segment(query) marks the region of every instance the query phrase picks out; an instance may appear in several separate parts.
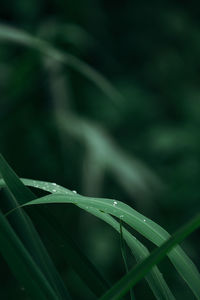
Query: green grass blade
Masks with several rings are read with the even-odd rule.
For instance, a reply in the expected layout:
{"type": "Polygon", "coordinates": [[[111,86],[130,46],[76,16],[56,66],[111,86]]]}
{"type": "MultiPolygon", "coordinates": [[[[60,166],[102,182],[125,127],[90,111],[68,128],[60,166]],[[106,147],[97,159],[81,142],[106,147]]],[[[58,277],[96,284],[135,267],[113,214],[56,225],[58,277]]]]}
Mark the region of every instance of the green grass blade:
{"type": "MultiPolygon", "coordinates": [[[[145,217],[127,205],[121,202],[115,200],[100,198],[85,197],[74,193],[69,194],[68,189],[66,195],[57,194],[49,195],[39,199],[30,202],[25,205],[43,204],[52,203],[72,203],[76,205],[84,204],[85,206],[92,207],[105,212],[113,215],[118,218],[122,218],[124,222],[125,222],[155,244],[159,246],[164,242],[170,237],[169,233],[167,232],[160,226],[151,220],[145,217]]],[[[176,246],[168,255],[171,261],[174,265],[176,269],[192,290],[195,295],[200,295],[200,276],[198,271],[196,267],[193,263],[181,248],[182,247],[176,246]]]]}
{"type": "Polygon", "coordinates": [[[24,287],[32,298],[33,299],[44,300],[49,299],[56,300],[58,299],[54,291],[49,283],[24,246],[20,240],[17,236],[13,229],[1,212],[0,213],[0,251],[5,260],[16,277],[24,287]]]}
{"type": "MultiPolygon", "coordinates": [[[[145,277],[156,298],[159,299],[167,299],[173,300],[175,299],[158,269],[157,267],[154,267],[152,271],[145,277]]],[[[131,250],[137,261],[140,261],[144,259],[149,255],[149,251],[136,239],[125,229],[123,229],[123,236],[131,250]]],[[[54,183],[45,182],[26,179],[21,179],[25,184],[36,187],[55,194],[55,193],[75,196],[74,192],[73,192],[65,188],[54,183]]],[[[83,204],[79,204],[78,206],[83,209],[94,215],[110,225],[116,230],[120,233],[120,226],[118,222],[109,215],[100,211],[100,210],[93,208],[83,204]]],[[[3,186],[4,182],[0,181],[0,186],[3,186]]]]}
{"type": "MultiPolygon", "coordinates": [[[[163,259],[169,251],[173,249],[174,246],[182,241],[195,230],[200,227],[200,214],[195,217],[189,222],[182,227],[173,235],[161,246],[153,251],[149,257],[139,264],[134,268],[126,275],[119,281],[104,295],[99,299],[104,300],[115,300],[120,299],[126,294],[128,290],[132,287],[142,278],[147,274],[152,267],[163,259]]],[[[197,299],[200,299],[200,294],[196,294],[197,299]]]]}
{"type": "Polygon", "coordinates": [[[123,97],[121,95],[112,85],[107,79],[94,69],[84,62],[76,57],[69,53],[63,53],[62,51],[58,50],[52,46],[47,42],[31,35],[22,30],[6,25],[0,23],[0,39],[4,41],[9,41],[29,47],[35,49],[48,56],[56,60],[69,66],[82,74],[91,81],[97,86],[112,100],[114,104],[118,104],[123,101],[123,97]]]}
{"type": "MultiPolygon", "coordinates": [[[[11,216],[7,216],[10,223],[26,248],[34,260],[54,289],[61,299],[70,299],[69,295],[65,286],[62,280],[54,266],[43,244],[30,219],[25,213],[22,209],[14,211],[16,212],[11,216]]],[[[9,196],[6,200],[7,210],[13,209],[24,203],[29,200],[36,198],[36,197],[20,180],[1,155],[0,156],[0,172],[7,186],[9,192],[9,196]]]]}

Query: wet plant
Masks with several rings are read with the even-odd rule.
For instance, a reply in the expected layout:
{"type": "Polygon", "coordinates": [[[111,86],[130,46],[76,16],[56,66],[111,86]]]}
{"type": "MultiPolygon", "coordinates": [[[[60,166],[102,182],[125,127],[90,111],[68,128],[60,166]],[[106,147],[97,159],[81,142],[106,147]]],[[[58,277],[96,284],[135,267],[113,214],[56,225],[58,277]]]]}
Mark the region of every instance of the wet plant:
{"type": "Polygon", "coordinates": [[[13,273],[20,282],[31,298],[42,299],[71,299],[67,288],[55,267],[32,222],[26,211],[26,207],[33,207],[37,216],[48,230],[47,238],[52,239],[52,232],[54,232],[57,239],[68,245],[66,246],[76,254],[71,256],[64,247],[62,255],[68,260],[79,260],[80,271],[76,265],[76,271],[81,274],[83,265],[85,269],[85,277],[84,281],[97,297],[101,296],[101,299],[121,299],[144,275],[156,299],[175,299],[171,291],[159,270],[156,264],[167,255],[179,274],[185,281],[198,300],[200,296],[200,276],[198,271],[193,263],[177,243],[183,240],[192,232],[200,226],[200,217],[199,215],[190,222],[177,231],[172,237],[160,226],[122,202],[116,200],[100,198],[86,197],[54,183],[19,178],[7,163],[1,155],[0,160],[0,171],[2,178],[0,181],[0,186],[5,192],[2,202],[0,218],[0,251],[13,273]],[[124,247],[122,239],[126,242],[135,258],[137,263],[120,281],[109,289],[109,285],[104,278],[100,275],[98,271],[71,243],[69,239],[65,239],[63,231],[59,226],[59,220],[49,214],[48,209],[44,209],[42,213],[37,210],[37,206],[64,204],[68,204],[71,203],[101,219],[118,231],[121,237],[121,246],[124,256],[124,247]],[[122,225],[122,220],[131,227],[159,247],[150,254],[145,246],[138,240],[126,229],[122,225]],[[39,198],[31,191],[29,187],[33,187],[48,192],[48,195],[39,198]]]}

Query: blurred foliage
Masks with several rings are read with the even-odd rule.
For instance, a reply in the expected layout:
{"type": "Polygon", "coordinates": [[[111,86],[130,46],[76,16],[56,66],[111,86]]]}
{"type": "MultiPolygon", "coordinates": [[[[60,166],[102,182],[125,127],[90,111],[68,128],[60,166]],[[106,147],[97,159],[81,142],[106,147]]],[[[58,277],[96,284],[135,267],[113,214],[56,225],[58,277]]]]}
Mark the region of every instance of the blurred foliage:
{"type": "MultiPolygon", "coordinates": [[[[200,142],[199,137],[200,112],[199,61],[200,39],[200,25],[197,1],[117,1],[64,1],[8,0],[1,3],[0,16],[1,23],[13,26],[45,40],[64,52],[71,53],[103,74],[121,94],[122,98],[114,100],[109,98],[97,87],[80,73],[41,54],[35,50],[1,41],[0,54],[0,150],[20,176],[55,182],[88,195],[105,196],[125,201],[172,232],[199,209],[200,142]]],[[[80,237],[78,244],[102,270],[108,278],[114,281],[124,273],[117,237],[106,225],[76,209],[58,209],[61,217],[76,218],[77,222],[71,230],[71,236],[76,231],[80,237]]],[[[10,300],[18,293],[21,300],[23,292],[11,278],[5,263],[1,262],[2,273],[0,290],[3,300],[11,284],[10,300]]],[[[184,246],[194,261],[199,264],[197,257],[198,241],[196,233],[184,246]]],[[[165,272],[167,278],[174,288],[178,299],[184,299],[181,283],[172,272],[165,272]]],[[[73,278],[75,284],[70,287],[78,299],[76,287],[76,274],[66,268],[62,270],[67,281],[73,278]]],[[[139,287],[144,283],[140,283],[136,292],[140,297],[151,299],[152,295],[139,287]]],[[[62,262],[57,258],[58,265],[62,267],[62,262]]],[[[84,300],[87,294],[82,287],[84,300]]]]}

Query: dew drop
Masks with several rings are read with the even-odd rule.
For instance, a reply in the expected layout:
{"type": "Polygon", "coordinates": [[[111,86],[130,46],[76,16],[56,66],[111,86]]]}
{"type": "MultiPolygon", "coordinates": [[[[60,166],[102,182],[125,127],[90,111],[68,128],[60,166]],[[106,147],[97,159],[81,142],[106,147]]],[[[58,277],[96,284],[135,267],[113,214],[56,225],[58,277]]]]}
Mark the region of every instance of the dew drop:
{"type": "Polygon", "coordinates": [[[52,192],[56,192],[56,189],[53,189],[52,192]]]}
{"type": "Polygon", "coordinates": [[[113,204],[113,206],[116,206],[117,205],[117,201],[114,201],[113,204]]]}
{"type": "Polygon", "coordinates": [[[57,184],[56,183],[52,183],[52,185],[56,186],[57,184]]]}
{"type": "Polygon", "coordinates": [[[146,219],[142,220],[145,222],[146,222],[146,219]]]}
{"type": "Polygon", "coordinates": [[[124,217],[124,215],[120,215],[120,219],[123,219],[124,217]]]}
{"type": "Polygon", "coordinates": [[[77,191],[75,190],[71,191],[76,194],[77,194],[77,191]]]}

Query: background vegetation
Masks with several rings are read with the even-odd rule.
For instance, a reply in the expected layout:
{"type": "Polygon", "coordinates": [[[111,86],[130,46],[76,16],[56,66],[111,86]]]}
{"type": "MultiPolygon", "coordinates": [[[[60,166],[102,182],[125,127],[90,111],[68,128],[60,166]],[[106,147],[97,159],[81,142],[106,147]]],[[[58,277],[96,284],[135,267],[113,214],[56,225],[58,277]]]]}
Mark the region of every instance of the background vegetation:
{"type": "MultiPolygon", "coordinates": [[[[116,91],[93,74],[92,79],[103,85],[101,89],[68,63],[64,65],[30,48],[0,40],[0,126],[0,150],[18,174],[22,177],[54,182],[62,185],[83,195],[116,198],[127,203],[168,230],[172,232],[198,211],[200,190],[199,185],[200,166],[199,159],[200,148],[199,135],[200,96],[199,75],[200,26],[197,1],[139,1],[64,1],[8,0],[0,4],[0,18],[1,24],[11,25],[47,41],[65,53],[70,53],[82,60],[109,79],[116,91]]],[[[70,235],[101,271],[112,284],[125,273],[120,251],[120,243],[118,235],[109,227],[90,215],[72,206],[49,207],[52,212],[56,211],[70,235]]],[[[51,245],[46,245],[75,299],[89,299],[88,292],[74,271],[51,250],[51,245]]],[[[0,291],[12,299],[17,295],[21,299],[27,299],[27,295],[11,274],[5,262],[1,258],[0,291]]],[[[175,290],[178,299],[192,299],[190,291],[173,270],[170,264],[167,260],[160,264],[169,285],[175,290]]],[[[183,247],[195,263],[200,266],[198,255],[199,242],[198,232],[184,242],[183,247]]],[[[143,280],[137,286],[135,293],[139,299],[154,299],[143,280]]],[[[36,219],[37,228],[45,242],[45,235],[36,219]]],[[[151,250],[153,246],[142,238],[151,250]]],[[[129,256],[129,265],[135,262],[129,256]]]]}

